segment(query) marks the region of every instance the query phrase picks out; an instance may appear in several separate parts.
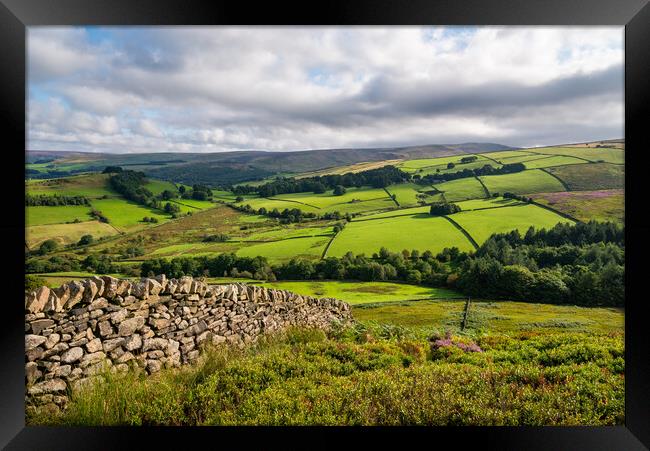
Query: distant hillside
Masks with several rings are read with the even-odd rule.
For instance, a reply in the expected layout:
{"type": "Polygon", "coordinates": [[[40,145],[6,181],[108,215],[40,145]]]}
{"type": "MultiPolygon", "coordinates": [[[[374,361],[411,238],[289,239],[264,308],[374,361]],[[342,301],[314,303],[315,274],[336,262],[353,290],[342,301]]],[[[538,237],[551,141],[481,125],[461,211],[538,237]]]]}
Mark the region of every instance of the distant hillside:
{"type": "Polygon", "coordinates": [[[325,149],[291,152],[248,151],[213,153],[157,153],[135,154],[106,154],[54,151],[27,151],[27,163],[34,163],[50,159],[55,161],[30,166],[29,171],[32,178],[59,176],[87,171],[98,171],[109,165],[128,166],[132,169],[140,170],[153,177],[189,184],[198,183],[216,185],[251,181],[279,174],[292,174],[364,162],[449,156],[467,153],[477,153],[513,149],[512,147],[493,143],[463,143],[386,148],[348,149],[325,149]]]}

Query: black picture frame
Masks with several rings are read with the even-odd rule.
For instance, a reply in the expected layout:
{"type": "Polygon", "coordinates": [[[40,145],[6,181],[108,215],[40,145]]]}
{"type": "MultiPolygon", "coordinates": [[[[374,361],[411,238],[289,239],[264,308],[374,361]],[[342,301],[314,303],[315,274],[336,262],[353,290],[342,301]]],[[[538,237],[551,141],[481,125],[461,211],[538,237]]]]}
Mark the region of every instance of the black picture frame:
{"type": "Polygon", "coordinates": [[[5,126],[3,164],[5,214],[0,224],[6,270],[3,305],[0,392],[0,445],[10,449],[126,449],[138,446],[136,439],[144,439],[145,448],[168,448],[175,442],[199,446],[201,442],[221,447],[235,439],[238,447],[256,443],[258,448],[333,446],[350,443],[349,436],[359,434],[368,447],[372,440],[383,443],[396,438],[402,443],[462,447],[472,442],[484,449],[545,449],[635,450],[650,448],[650,342],[643,308],[644,256],[648,255],[648,226],[643,213],[645,188],[644,171],[648,168],[647,119],[650,115],[650,7],[647,0],[471,0],[445,1],[343,0],[294,4],[175,0],[0,0],[0,57],[3,63],[0,72],[0,116],[5,126]],[[258,428],[252,431],[241,428],[52,428],[25,427],[24,385],[24,344],[22,294],[20,281],[23,277],[24,201],[18,193],[23,185],[24,159],[17,150],[25,145],[26,27],[38,25],[185,25],[392,25],[625,25],[625,109],[626,169],[625,199],[627,240],[632,242],[626,253],[625,357],[626,361],[625,426],[602,427],[398,428],[357,429],[353,428],[258,428]]]}

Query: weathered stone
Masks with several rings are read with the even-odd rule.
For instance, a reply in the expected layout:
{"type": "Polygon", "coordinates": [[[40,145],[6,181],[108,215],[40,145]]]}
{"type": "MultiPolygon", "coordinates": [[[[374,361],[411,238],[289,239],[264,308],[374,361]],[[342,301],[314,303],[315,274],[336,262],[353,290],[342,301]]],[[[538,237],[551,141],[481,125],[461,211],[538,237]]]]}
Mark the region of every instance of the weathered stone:
{"type": "MultiPolygon", "coordinates": [[[[125,297],[130,295],[132,285],[130,281],[125,279],[122,279],[117,282],[116,291],[116,297],[120,296],[121,297],[125,297]]],[[[124,301],[120,302],[121,303],[124,301]]]]}
{"type": "Polygon", "coordinates": [[[161,350],[153,350],[155,351],[150,351],[147,353],[147,357],[151,359],[160,359],[165,356],[165,353],[161,350]]]}
{"type": "Polygon", "coordinates": [[[98,324],[100,336],[104,337],[111,334],[112,332],[112,328],[109,322],[110,321],[102,321],[98,324]]]}
{"type": "Polygon", "coordinates": [[[119,357],[114,361],[118,364],[125,363],[134,359],[134,355],[130,352],[125,352],[119,357]]]}
{"type": "Polygon", "coordinates": [[[197,335],[203,332],[207,329],[207,326],[206,321],[202,320],[200,321],[188,328],[187,332],[185,333],[188,335],[197,335]]]}
{"type": "Polygon", "coordinates": [[[93,353],[102,350],[103,348],[101,340],[99,338],[95,338],[90,341],[86,344],[86,348],[89,353],[93,353]]]}
{"type": "Polygon", "coordinates": [[[39,335],[30,334],[25,336],[25,351],[29,351],[36,348],[47,341],[47,338],[39,335]]]}
{"type": "Polygon", "coordinates": [[[51,291],[47,301],[43,309],[44,312],[59,312],[63,311],[63,306],[59,298],[54,291],[51,291]]]}
{"type": "Polygon", "coordinates": [[[100,297],[104,295],[105,287],[105,282],[103,278],[98,276],[94,276],[89,279],[90,280],[94,283],[97,288],[97,290],[96,297],[100,297]]]}
{"type": "Polygon", "coordinates": [[[132,285],[131,292],[132,295],[139,299],[147,299],[149,294],[148,291],[148,286],[146,283],[141,281],[132,285]]]}
{"type": "Polygon", "coordinates": [[[96,284],[93,280],[89,279],[83,283],[84,288],[83,297],[83,302],[88,304],[94,300],[97,295],[99,290],[96,284]]]}
{"type": "Polygon", "coordinates": [[[102,309],[108,306],[109,304],[107,299],[103,297],[100,297],[96,299],[88,306],[88,310],[91,311],[95,310],[102,309]]]}
{"type": "Polygon", "coordinates": [[[70,297],[70,288],[68,284],[64,284],[59,287],[53,290],[52,290],[56,295],[59,299],[62,306],[66,304],[70,297]]]}
{"type": "Polygon", "coordinates": [[[46,349],[50,349],[52,348],[60,341],[61,337],[60,335],[56,333],[52,333],[47,337],[47,341],[45,343],[45,347],[46,349]]]}
{"type": "Polygon", "coordinates": [[[126,319],[128,314],[128,310],[126,309],[121,309],[111,314],[110,319],[111,322],[116,325],[120,323],[126,319]]]}
{"type": "Polygon", "coordinates": [[[49,298],[51,290],[47,287],[43,286],[37,290],[26,297],[25,302],[25,309],[32,313],[41,312],[44,308],[49,298]]]}
{"type": "Polygon", "coordinates": [[[67,388],[66,384],[63,380],[59,379],[52,379],[34,385],[27,390],[30,395],[37,395],[48,394],[52,393],[65,392],[67,388]]]}
{"type": "Polygon", "coordinates": [[[118,283],[118,279],[111,276],[102,276],[101,278],[104,282],[104,291],[102,296],[108,299],[113,299],[117,294],[118,283]]]}
{"type": "Polygon", "coordinates": [[[179,286],[176,291],[178,293],[185,294],[189,294],[192,283],[192,277],[187,276],[183,276],[179,281],[179,286]]]}
{"type": "Polygon", "coordinates": [[[106,358],[106,354],[103,352],[99,351],[94,353],[88,354],[85,355],[82,361],[82,364],[86,365],[100,361],[106,358]]]}
{"type": "Polygon", "coordinates": [[[55,377],[68,377],[71,373],[72,369],[71,365],[64,365],[55,369],[53,373],[55,377]]]}
{"type": "Polygon", "coordinates": [[[66,363],[73,363],[80,360],[83,357],[84,353],[83,349],[80,347],[73,347],[66,351],[61,355],[61,362],[66,363]]]}
{"type": "Polygon", "coordinates": [[[38,370],[38,364],[35,362],[28,362],[25,366],[25,372],[26,380],[28,384],[32,384],[42,376],[42,372],[38,370]]]}
{"type": "Polygon", "coordinates": [[[168,344],[168,340],[161,338],[151,338],[149,339],[145,339],[144,341],[142,350],[145,352],[151,350],[163,350],[167,348],[168,344]]]}
{"type": "Polygon", "coordinates": [[[161,292],[163,288],[161,284],[156,280],[154,279],[148,278],[143,281],[147,284],[147,289],[150,295],[157,295],[161,292]]]}
{"type": "Polygon", "coordinates": [[[135,316],[135,317],[122,321],[119,326],[119,330],[118,334],[121,336],[127,336],[131,335],[143,327],[145,323],[145,319],[141,316],[135,316]]]}
{"type": "Polygon", "coordinates": [[[68,285],[70,292],[70,296],[65,305],[63,309],[68,310],[83,300],[84,291],[85,289],[84,285],[80,282],[76,281],[71,281],[68,285]]]}
{"type": "Polygon", "coordinates": [[[42,330],[50,327],[54,325],[55,323],[53,320],[49,319],[40,319],[31,322],[31,329],[33,333],[37,335],[41,333],[42,330]]]}
{"type": "Polygon", "coordinates": [[[167,319],[151,319],[150,318],[149,323],[154,329],[162,329],[167,327],[170,325],[171,321],[167,319]]]}
{"type": "Polygon", "coordinates": [[[155,373],[160,371],[162,367],[162,363],[158,360],[147,360],[146,363],[146,369],[150,374],[155,373]]]}
{"type": "Polygon", "coordinates": [[[131,351],[138,349],[142,347],[142,340],[140,336],[141,335],[135,334],[131,336],[126,338],[124,346],[126,350],[131,351]]]}
{"type": "Polygon", "coordinates": [[[103,351],[106,352],[112,351],[114,349],[124,344],[126,339],[122,338],[114,338],[116,339],[105,340],[103,343],[103,351]]]}

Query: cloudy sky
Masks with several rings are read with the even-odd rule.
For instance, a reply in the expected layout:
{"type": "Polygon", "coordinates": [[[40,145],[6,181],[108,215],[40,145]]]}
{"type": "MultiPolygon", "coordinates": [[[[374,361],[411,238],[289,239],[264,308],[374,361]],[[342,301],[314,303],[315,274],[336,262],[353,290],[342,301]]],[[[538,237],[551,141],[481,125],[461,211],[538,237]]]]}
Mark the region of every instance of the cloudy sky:
{"type": "Polygon", "coordinates": [[[33,150],[66,150],[104,152],[127,152],[264,150],[268,151],[363,147],[385,147],[440,143],[493,142],[524,147],[623,137],[624,27],[261,27],[29,27],[28,36],[27,148],[33,150]]]}

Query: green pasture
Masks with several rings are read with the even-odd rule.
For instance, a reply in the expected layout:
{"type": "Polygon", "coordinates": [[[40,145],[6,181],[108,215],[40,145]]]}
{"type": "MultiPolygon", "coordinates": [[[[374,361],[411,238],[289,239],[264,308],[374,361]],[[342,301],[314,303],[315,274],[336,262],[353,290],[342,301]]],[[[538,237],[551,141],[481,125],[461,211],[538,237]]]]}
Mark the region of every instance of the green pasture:
{"type": "Polygon", "coordinates": [[[485,199],[474,199],[465,201],[457,202],[456,204],[461,207],[462,211],[476,210],[481,209],[493,208],[509,206],[513,206],[522,204],[522,202],[514,199],[499,197],[496,198],[492,197],[485,199]]]}
{"type": "Polygon", "coordinates": [[[146,183],[145,188],[157,195],[161,193],[166,190],[177,193],[178,191],[174,183],[167,181],[149,178],[148,178],[146,183]]]}
{"type": "Polygon", "coordinates": [[[548,229],[561,222],[572,222],[553,212],[531,204],[524,204],[516,206],[475,211],[460,212],[449,216],[462,227],[481,245],[491,234],[507,232],[516,229],[524,234],[531,225],[538,229],[544,228],[548,229]]]}
{"type": "Polygon", "coordinates": [[[445,299],[462,298],[462,295],[450,289],[429,287],[398,283],[384,282],[338,281],[278,281],[261,283],[262,286],[291,291],[303,295],[307,295],[315,297],[324,297],[340,299],[351,304],[363,304],[398,301],[429,299],[445,299]]]}
{"type": "Polygon", "coordinates": [[[331,237],[309,237],[307,238],[300,238],[288,239],[264,243],[258,243],[238,249],[235,253],[240,256],[251,257],[262,256],[267,258],[270,263],[275,263],[288,261],[294,257],[298,258],[319,259],[331,237]]]}
{"type": "Polygon", "coordinates": [[[594,164],[574,165],[549,168],[547,170],[564,181],[571,191],[583,191],[609,189],[624,188],[625,175],[624,166],[605,163],[598,163],[594,164]]]}
{"type": "Polygon", "coordinates": [[[69,205],[65,206],[29,206],[25,207],[26,213],[26,226],[33,226],[49,224],[57,224],[71,222],[77,219],[82,222],[91,220],[90,212],[91,210],[89,206],[79,205],[69,205]]]}
{"type": "Polygon", "coordinates": [[[588,148],[566,147],[549,147],[547,148],[541,148],[529,149],[531,151],[542,154],[571,156],[585,159],[594,162],[602,162],[618,164],[624,164],[624,150],[612,148],[588,148]]]}
{"type": "Polygon", "coordinates": [[[85,221],[85,222],[65,224],[47,224],[30,226],[26,227],[26,240],[29,247],[32,248],[49,239],[54,239],[62,245],[68,244],[77,243],[82,236],[89,234],[96,238],[114,235],[118,233],[115,229],[108,224],[97,221],[85,221]]]}
{"type": "MultiPolygon", "coordinates": [[[[403,207],[406,206],[413,206],[418,205],[418,195],[423,196],[422,190],[426,191],[429,187],[424,186],[412,183],[404,183],[402,184],[392,185],[387,187],[387,191],[392,195],[394,194],[399,205],[403,207]]],[[[430,201],[434,197],[426,194],[423,200],[430,201]]]]}
{"type": "Polygon", "coordinates": [[[350,251],[356,254],[364,253],[370,255],[379,251],[382,246],[396,252],[415,249],[422,251],[429,250],[435,253],[442,251],[446,247],[451,247],[455,246],[462,250],[467,251],[473,250],[473,246],[462,233],[444,218],[431,216],[426,213],[367,221],[355,221],[348,224],[337,236],[333,241],[326,255],[340,257],[350,251]]]}
{"type": "Polygon", "coordinates": [[[64,195],[73,196],[85,196],[91,198],[96,198],[104,196],[114,197],[119,195],[108,187],[108,176],[104,174],[89,174],[69,177],[45,180],[32,181],[26,184],[26,190],[28,194],[64,195]]]}
{"type": "Polygon", "coordinates": [[[128,230],[149,225],[149,223],[142,222],[143,217],[155,217],[161,222],[169,220],[169,216],[161,211],[146,207],[120,198],[118,199],[100,199],[92,201],[92,206],[97,210],[101,211],[103,215],[109,219],[110,224],[122,230],[128,230]]]}
{"type": "Polygon", "coordinates": [[[483,182],[491,194],[496,193],[502,194],[508,192],[519,194],[542,192],[566,191],[564,187],[557,179],[550,175],[539,169],[533,169],[520,172],[509,174],[479,177],[483,182]]]}
{"type": "Polygon", "coordinates": [[[508,159],[515,157],[523,157],[527,155],[531,155],[531,152],[524,150],[507,150],[503,151],[498,151],[485,153],[481,153],[480,155],[487,158],[493,159],[498,161],[505,160],[506,163],[509,163],[508,159]]]}
{"type": "Polygon", "coordinates": [[[444,193],[444,198],[449,202],[454,202],[471,199],[480,198],[485,198],[486,196],[485,191],[479,181],[473,177],[465,178],[448,181],[435,185],[436,188],[444,193]]]}
{"type": "Polygon", "coordinates": [[[527,169],[546,168],[551,167],[568,165],[583,164],[588,163],[582,159],[577,158],[568,156],[559,155],[557,156],[553,156],[540,158],[529,161],[524,162],[527,169]]]}

